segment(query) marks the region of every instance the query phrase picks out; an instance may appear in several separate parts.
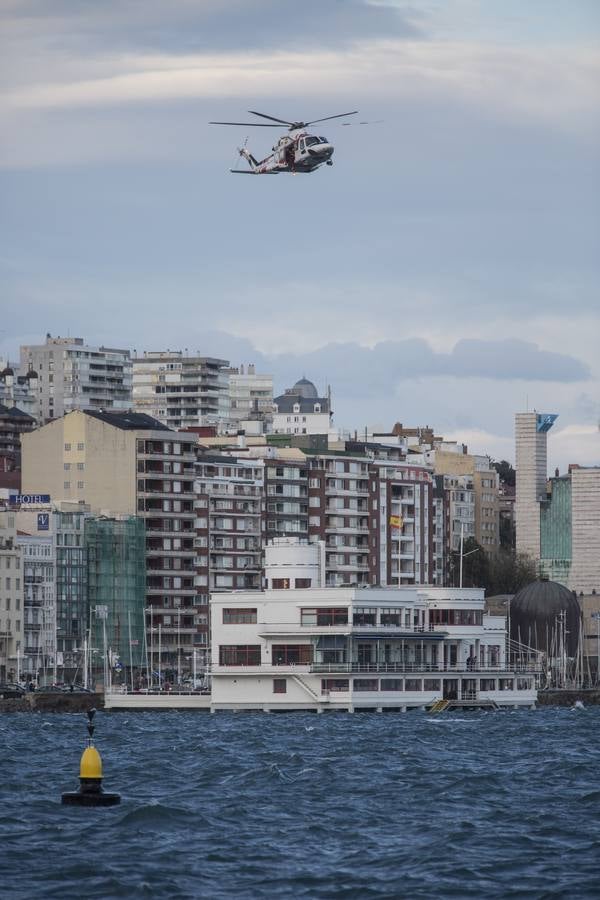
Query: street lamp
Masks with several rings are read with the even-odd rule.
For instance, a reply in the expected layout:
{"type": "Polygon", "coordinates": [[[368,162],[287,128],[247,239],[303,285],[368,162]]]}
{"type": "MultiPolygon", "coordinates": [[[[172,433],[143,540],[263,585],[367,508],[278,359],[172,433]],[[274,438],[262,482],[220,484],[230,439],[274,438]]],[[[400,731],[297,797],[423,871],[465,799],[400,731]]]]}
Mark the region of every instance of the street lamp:
{"type": "Polygon", "coordinates": [[[459,588],[463,588],[463,559],[470,555],[479,551],[479,547],[474,548],[466,553],[467,554],[463,553],[464,537],[464,524],[465,523],[461,522],[460,547],[460,556],[459,579],[459,588]]]}

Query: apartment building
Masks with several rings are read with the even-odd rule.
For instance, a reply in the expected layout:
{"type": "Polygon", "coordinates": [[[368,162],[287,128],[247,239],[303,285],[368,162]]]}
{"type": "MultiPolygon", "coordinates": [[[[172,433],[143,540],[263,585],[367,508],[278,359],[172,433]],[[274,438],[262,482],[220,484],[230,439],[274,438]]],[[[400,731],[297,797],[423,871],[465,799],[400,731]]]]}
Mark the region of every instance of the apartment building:
{"type": "Polygon", "coordinates": [[[132,365],[129,350],[84,345],[84,338],[52,337],[49,333],[44,344],[20,346],[20,367],[22,375],[31,377],[32,372],[37,375],[37,385],[40,423],[48,422],[76,409],[104,409],[127,410],[132,404],[132,365]]]}
{"type": "Polygon", "coordinates": [[[395,585],[428,583],[431,577],[433,561],[430,538],[432,524],[433,486],[431,475],[426,467],[412,465],[399,459],[373,458],[375,450],[371,450],[369,456],[340,452],[333,454],[309,454],[309,538],[324,540],[326,547],[326,584],[331,586],[352,585],[395,585]]]}
{"type": "Polygon", "coordinates": [[[465,445],[452,442],[437,441],[433,450],[425,454],[426,459],[433,465],[436,475],[450,475],[464,477],[463,489],[473,493],[473,519],[465,519],[465,537],[472,536],[487,553],[494,554],[500,548],[500,483],[498,473],[492,465],[489,457],[481,455],[469,454],[465,445]]]}
{"type": "Polygon", "coordinates": [[[273,415],[273,376],[256,373],[255,365],[251,364],[246,366],[242,365],[228,370],[229,382],[229,415],[232,425],[253,422],[262,423],[261,431],[269,431],[272,425],[273,415]]]}
{"type": "Polygon", "coordinates": [[[90,620],[90,612],[87,594],[87,560],[84,538],[84,525],[91,512],[84,503],[62,502],[51,503],[49,494],[43,493],[37,496],[24,496],[13,501],[20,541],[24,546],[23,553],[29,553],[28,572],[34,578],[27,588],[34,605],[30,618],[40,625],[38,641],[31,640],[32,650],[29,663],[34,669],[40,684],[45,684],[57,680],[80,680],[83,667],[83,647],[90,620]],[[35,654],[35,646],[41,651],[35,654]]]}
{"type": "Polygon", "coordinates": [[[24,628],[23,593],[23,554],[17,543],[17,532],[14,512],[7,510],[0,510],[0,681],[13,681],[19,677],[23,650],[24,628]]]}
{"type": "Polygon", "coordinates": [[[266,510],[266,539],[270,540],[274,537],[307,537],[309,532],[309,495],[308,487],[309,464],[304,454],[299,453],[297,459],[269,458],[264,459],[264,467],[266,510]]]}
{"type": "Polygon", "coordinates": [[[37,421],[39,416],[38,376],[34,369],[30,369],[24,374],[15,374],[15,367],[8,363],[4,364],[0,359],[0,404],[10,409],[16,408],[37,421]]]}
{"type": "Polygon", "coordinates": [[[0,403],[0,455],[5,459],[13,461],[16,467],[20,467],[21,445],[21,435],[35,429],[36,425],[35,419],[15,406],[10,408],[0,403]]]}
{"type": "Polygon", "coordinates": [[[228,360],[196,355],[188,355],[187,351],[148,352],[133,358],[133,406],[139,412],[151,416],[164,425],[175,430],[208,425],[226,425],[230,419],[228,360]]]}
{"type": "Polygon", "coordinates": [[[121,516],[139,516],[145,523],[147,629],[161,629],[160,657],[163,666],[173,666],[178,656],[192,654],[196,632],[194,612],[196,606],[194,530],[194,476],[196,435],[175,432],[148,416],[137,413],[99,412],[88,410],[73,412],[29,434],[23,448],[23,489],[35,493],[49,493],[55,502],[69,500],[88,505],[94,515],[121,516]]]}
{"type": "Polygon", "coordinates": [[[273,433],[278,434],[295,435],[328,434],[332,421],[331,397],[318,397],[318,391],[312,382],[303,377],[292,387],[285,390],[284,394],[274,397],[273,433]]]}
{"type": "MultiPolygon", "coordinates": [[[[22,553],[23,571],[23,656],[20,666],[21,675],[29,681],[39,679],[41,684],[57,680],[57,658],[56,654],[57,616],[55,591],[56,583],[56,548],[52,537],[47,530],[29,535],[18,528],[16,542],[22,553]]],[[[40,523],[44,525],[49,513],[40,513],[42,518],[40,523]]],[[[20,517],[18,511],[15,517],[18,525],[20,517]]]]}
{"type": "Polygon", "coordinates": [[[539,504],[540,526],[540,570],[547,577],[564,585],[578,594],[600,593],[600,468],[570,465],[567,475],[552,477],[547,483],[545,497],[539,504]]]}

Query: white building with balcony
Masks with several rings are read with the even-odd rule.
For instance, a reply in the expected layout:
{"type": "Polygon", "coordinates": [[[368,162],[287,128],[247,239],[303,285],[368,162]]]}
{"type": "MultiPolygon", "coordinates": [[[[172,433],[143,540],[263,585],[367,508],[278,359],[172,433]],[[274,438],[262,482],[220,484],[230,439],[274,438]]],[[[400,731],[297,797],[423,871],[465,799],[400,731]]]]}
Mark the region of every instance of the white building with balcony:
{"type": "MultiPolygon", "coordinates": [[[[315,543],[313,565],[306,559],[307,545],[297,548],[303,559],[302,578],[282,576],[281,547],[273,546],[273,569],[267,554],[266,578],[269,588],[261,593],[239,591],[211,596],[212,709],[323,710],[394,709],[423,708],[441,699],[501,706],[533,706],[536,698],[535,664],[507,656],[506,618],[485,615],[483,590],[422,586],[401,586],[397,588],[326,588],[319,585],[322,548],[315,543]]],[[[295,548],[290,548],[290,574],[295,569],[295,548]]]]}
{"type": "Polygon", "coordinates": [[[229,422],[229,377],[227,369],[229,364],[227,360],[190,354],[186,351],[152,351],[133,358],[133,404],[136,411],[148,414],[174,430],[209,425],[221,425],[229,422]]]}

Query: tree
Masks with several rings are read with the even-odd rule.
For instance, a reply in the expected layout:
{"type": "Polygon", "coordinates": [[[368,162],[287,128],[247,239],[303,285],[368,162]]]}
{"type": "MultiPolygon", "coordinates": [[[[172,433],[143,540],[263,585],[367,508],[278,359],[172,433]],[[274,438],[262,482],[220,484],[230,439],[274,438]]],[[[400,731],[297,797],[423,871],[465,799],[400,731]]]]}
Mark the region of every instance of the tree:
{"type": "Polygon", "coordinates": [[[491,464],[499,474],[500,480],[503,483],[509,486],[514,487],[516,483],[516,472],[512,465],[507,460],[496,461],[492,460],[491,464]]]}
{"type": "MultiPolygon", "coordinates": [[[[468,537],[463,543],[463,576],[462,583],[464,587],[485,587],[489,580],[489,559],[482,546],[472,537],[468,537]]],[[[452,584],[457,587],[460,585],[460,551],[453,551],[451,558],[452,584]]]]}
{"type": "MultiPolygon", "coordinates": [[[[501,548],[496,554],[488,555],[473,537],[469,537],[464,541],[463,552],[463,587],[482,587],[488,597],[498,594],[514,594],[524,586],[536,580],[537,570],[535,561],[525,554],[519,553],[510,548],[501,548]]],[[[460,551],[453,551],[450,560],[450,583],[457,588],[460,583],[460,551]]]]}
{"type": "Polygon", "coordinates": [[[537,576],[537,569],[535,561],[526,554],[518,553],[512,548],[501,548],[490,560],[490,577],[487,591],[489,595],[500,594],[515,594],[524,586],[536,580],[537,576]]]}

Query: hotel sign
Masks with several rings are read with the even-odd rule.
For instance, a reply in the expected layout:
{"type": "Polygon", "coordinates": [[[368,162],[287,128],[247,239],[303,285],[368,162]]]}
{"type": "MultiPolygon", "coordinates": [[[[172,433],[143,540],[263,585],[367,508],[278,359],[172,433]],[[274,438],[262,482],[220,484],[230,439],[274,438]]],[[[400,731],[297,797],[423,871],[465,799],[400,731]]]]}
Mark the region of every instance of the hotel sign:
{"type": "Polygon", "coordinates": [[[32,505],[49,505],[51,498],[49,494],[19,494],[17,495],[12,495],[9,499],[10,503],[18,505],[23,505],[27,504],[32,505]]]}

